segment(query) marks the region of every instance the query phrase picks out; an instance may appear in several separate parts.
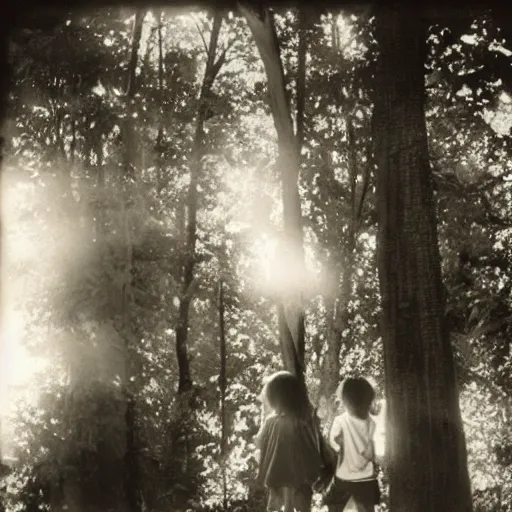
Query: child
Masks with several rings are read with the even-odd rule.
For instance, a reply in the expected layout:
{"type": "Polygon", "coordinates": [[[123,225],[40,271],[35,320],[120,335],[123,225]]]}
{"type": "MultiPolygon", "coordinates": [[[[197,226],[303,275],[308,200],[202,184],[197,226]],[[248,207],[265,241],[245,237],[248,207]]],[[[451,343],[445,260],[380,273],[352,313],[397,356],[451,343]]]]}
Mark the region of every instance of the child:
{"type": "Polygon", "coordinates": [[[330,434],[330,444],[340,453],[335,482],[329,498],[330,512],[343,511],[351,497],[357,508],[358,512],[374,512],[376,506],[380,501],[380,494],[377,479],[377,472],[375,464],[375,450],[373,438],[376,426],[370,415],[376,392],[365,378],[350,378],[345,380],[341,388],[341,399],[346,411],[334,419],[330,434]]]}
{"type": "Polygon", "coordinates": [[[320,474],[321,460],[311,426],[311,414],[309,405],[297,378],[289,372],[278,372],[267,381],[260,396],[262,403],[262,425],[256,439],[256,444],[260,450],[260,460],[258,481],[269,489],[267,511],[310,512],[312,493],[312,486],[320,474]]]}

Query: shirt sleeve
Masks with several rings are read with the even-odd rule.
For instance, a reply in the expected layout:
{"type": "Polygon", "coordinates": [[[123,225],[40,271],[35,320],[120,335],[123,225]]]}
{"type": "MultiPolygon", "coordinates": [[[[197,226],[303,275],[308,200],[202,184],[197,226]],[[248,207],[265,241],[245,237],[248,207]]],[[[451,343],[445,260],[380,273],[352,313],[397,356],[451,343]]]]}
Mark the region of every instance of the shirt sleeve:
{"type": "Polygon", "coordinates": [[[269,439],[272,430],[277,418],[275,414],[272,412],[265,417],[259,430],[254,439],[255,446],[261,450],[265,449],[265,446],[269,439]]]}
{"type": "Polygon", "coordinates": [[[329,437],[329,441],[331,445],[336,451],[340,451],[341,447],[343,443],[343,432],[341,419],[338,415],[334,420],[330,432],[329,437]]]}

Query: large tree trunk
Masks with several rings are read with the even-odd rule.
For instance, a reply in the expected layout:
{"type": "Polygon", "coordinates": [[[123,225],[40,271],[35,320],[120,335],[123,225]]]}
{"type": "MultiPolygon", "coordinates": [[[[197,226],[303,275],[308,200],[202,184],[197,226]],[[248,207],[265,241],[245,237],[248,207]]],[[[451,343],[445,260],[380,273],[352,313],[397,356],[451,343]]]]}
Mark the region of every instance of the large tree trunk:
{"type": "MultiPolygon", "coordinates": [[[[4,127],[6,115],[9,78],[8,41],[7,21],[6,17],[0,21],[0,28],[1,32],[0,39],[0,173],[2,168],[5,139],[4,127]]],[[[1,250],[3,246],[2,242],[4,238],[2,236],[2,224],[0,218],[0,256],[4,252],[1,250]]],[[[4,472],[3,457],[1,451],[2,446],[0,444],[0,471],[4,472]]],[[[3,308],[0,308],[0,325],[2,324],[3,320],[2,316],[3,308]]],[[[4,510],[3,501],[0,498],[0,511],[4,510]]],[[[0,263],[2,263],[2,259],[0,257],[0,263]]]]}
{"type": "Polygon", "coordinates": [[[282,246],[282,256],[292,276],[289,289],[282,291],[283,298],[278,307],[278,314],[281,348],[285,368],[294,373],[303,381],[304,377],[304,356],[305,350],[304,327],[304,308],[302,302],[302,294],[299,286],[305,273],[302,216],[298,185],[299,169],[299,150],[296,136],[293,129],[290,104],[285,87],[285,78],[273,16],[269,10],[265,9],[258,13],[246,6],[240,5],[240,9],[246,18],[263,62],[268,82],[268,89],[270,104],[277,133],[279,153],[277,163],[281,174],[283,205],[284,239],[282,246]]]}
{"type": "Polygon", "coordinates": [[[176,329],[176,351],[179,370],[179,379],[178,390],[180,394],[191,391],[193,385],[190,370],[188,347],[189,313],[193,295],[194,271],[196,255],[198,192],[198,185],[200,180],[202,168],[202,159],[204,151],[204,126],[209,105],[212,87],[216,77],[225,60],[225,51],[216,59],[218,40],[222,22],[222,12],[218,10],[215,14],[209,46],[205,73],[201,88],[195,130],[195,135],[192,159],[190,170],[190,182],[188,191],[187,204],[186,245],[178,318],[176,329]]]}
{"type": "Polygon", "coordinates": [[[436,221],[424,110],[425,99],[424,78],[424,62],[426,54],[426,30],[417,11],[395,2],[388,7],[378,7],[376,37],[380,47],[375,93],[374,127],[375,153],[378,166],[377,190],[379,218],[378,257],[383,314],[383,329],[388,420],[386,436],[390,489],[389,509],[395,512],[466,512],[472,509],[465,443],[458,400],[458,393],[452,350],[444,320],[444,304],[436,221]]]}

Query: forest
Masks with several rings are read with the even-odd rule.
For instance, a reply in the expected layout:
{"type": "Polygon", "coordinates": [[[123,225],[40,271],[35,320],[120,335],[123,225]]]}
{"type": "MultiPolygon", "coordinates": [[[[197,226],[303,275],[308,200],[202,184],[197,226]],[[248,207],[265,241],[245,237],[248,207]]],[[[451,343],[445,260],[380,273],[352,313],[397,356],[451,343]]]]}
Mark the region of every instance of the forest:
{"type": "Polygon", "coordinates": [[[284,367],[300,373],[326,431],[336,410],[333,395],[344,376],[364,375],[378,389],[378,452],[397,461],[379,468],[383,497],[380,512],[512,511],[512,25],[491,10],[455,17],[441,14],[423,19],[365,9],[266,8],[259,12],[244,4],[237,9],[111,7],[50,14],[12,30],[9,42],[10,76],[2,165],[2,243],[1,500],[4,511],[264,511],[264,492],[255,483],[258,459],[254,441],[260,418],[259,394],[265,377],[284,367]],[[427,492],[439,485],[441,477],[445,498],[427,492]]]}

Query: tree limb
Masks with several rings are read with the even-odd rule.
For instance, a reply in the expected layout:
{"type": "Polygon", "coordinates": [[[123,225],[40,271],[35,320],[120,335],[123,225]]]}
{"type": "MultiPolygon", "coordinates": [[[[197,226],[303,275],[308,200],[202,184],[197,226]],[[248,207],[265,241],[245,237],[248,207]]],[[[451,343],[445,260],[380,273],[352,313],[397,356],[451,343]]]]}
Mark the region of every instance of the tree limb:
{"type": "Polygon", "coordinates": [[[363,186],[357,210],[356,218],[358,222],[361,219],[364,203],[367,193],[369,189],[373,159],[371,144],[368,144],[367,159],[363,181],[363,186]]]}
{"type": "Polygon", "coordinates": [[[195,24],[198,30],[200,36],[202,40],[206,55],[207,53],[208,55],[208,46],[204,37],[203,33],[200,28],[198,23],[195,20],[195,24]]]}

